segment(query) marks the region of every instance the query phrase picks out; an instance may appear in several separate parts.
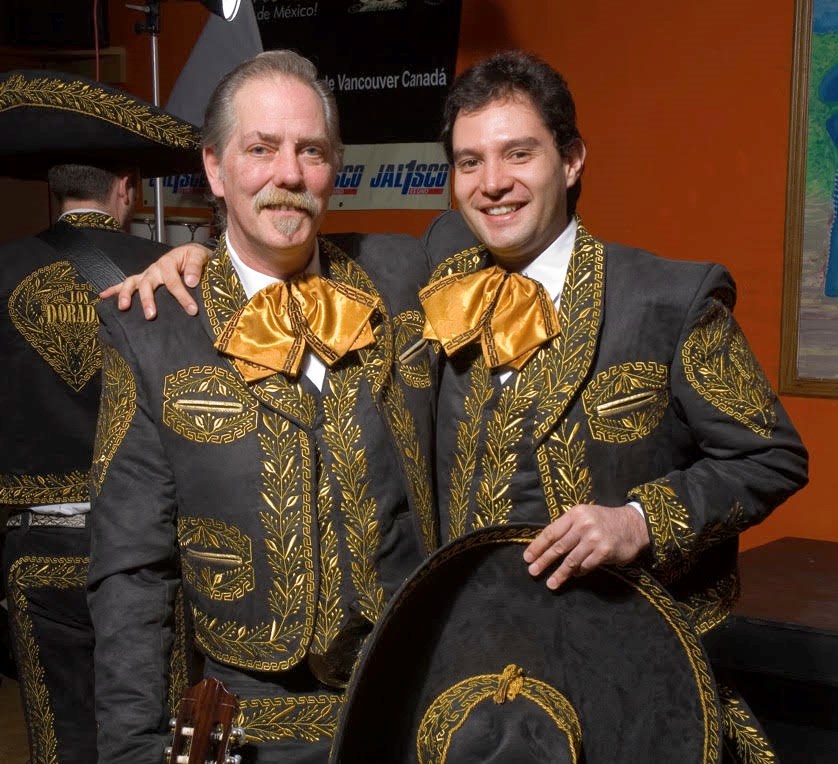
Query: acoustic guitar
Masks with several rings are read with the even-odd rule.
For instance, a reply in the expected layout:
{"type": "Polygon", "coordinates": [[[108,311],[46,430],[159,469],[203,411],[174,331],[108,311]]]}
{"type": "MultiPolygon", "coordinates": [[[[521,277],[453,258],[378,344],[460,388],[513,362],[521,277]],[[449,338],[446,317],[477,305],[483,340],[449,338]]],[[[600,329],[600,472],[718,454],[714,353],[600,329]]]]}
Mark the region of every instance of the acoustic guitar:
{"type": "Polygon", "coordinates": [[[232,747],[242,746],[246,737],[242,728],[233,726],[233,721],[238,711],[238,697],[227,690],[221,682],[210,676],[185,691],[178,706],[177,716],[171,720],[172,744],[166,747],[164,761],[168,764],[241,764],[241,755],[229,753],[232,747]]]}

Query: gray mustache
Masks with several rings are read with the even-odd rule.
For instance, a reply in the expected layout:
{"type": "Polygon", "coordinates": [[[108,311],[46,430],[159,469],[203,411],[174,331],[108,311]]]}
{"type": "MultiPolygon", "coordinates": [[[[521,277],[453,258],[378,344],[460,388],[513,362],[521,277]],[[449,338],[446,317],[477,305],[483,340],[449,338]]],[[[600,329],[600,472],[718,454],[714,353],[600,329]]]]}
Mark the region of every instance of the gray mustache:
{"type": "Polygon", "coordinates": [[[301,210],[312,216],[316,215],[319,210],[318,204],[310,192],[298,192],[267,188],[256,194],[253,200],[254,208],[257,212],[266,207],[273,206],[285,206],[301,210]]]}

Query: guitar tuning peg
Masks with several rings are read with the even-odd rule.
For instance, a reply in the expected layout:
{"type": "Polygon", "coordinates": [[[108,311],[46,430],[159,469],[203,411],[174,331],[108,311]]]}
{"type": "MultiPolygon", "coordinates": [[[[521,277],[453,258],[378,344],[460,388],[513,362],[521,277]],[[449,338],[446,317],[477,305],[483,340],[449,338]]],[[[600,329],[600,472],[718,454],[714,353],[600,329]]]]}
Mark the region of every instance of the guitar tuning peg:
{"type": "Polygon", "coordinates": [[[174,732],[176,728],[177,723],[177,719],[175,717],[171,717],[169,721],[168,728],[170,732],[174,732]]]}
{"type": "Polygon", "coordinates": [[[246,740],[246,736],[244,728],[240,726],[236,726],[231,729],[230,738],[231,743],[236,746],[242,746],[246,740]]]}
{"type": "Polygon", "coordinates": [[[173,750],[173,746],[166,746],[164,750],[163,760],[166,764],[170,761],[173,750]]]}
{"type": "Polygon", "coordinates": [[[224,764],[242,764],[242,758],[240,754],[234,755],[228,755],[225,757],[224,764]]]}

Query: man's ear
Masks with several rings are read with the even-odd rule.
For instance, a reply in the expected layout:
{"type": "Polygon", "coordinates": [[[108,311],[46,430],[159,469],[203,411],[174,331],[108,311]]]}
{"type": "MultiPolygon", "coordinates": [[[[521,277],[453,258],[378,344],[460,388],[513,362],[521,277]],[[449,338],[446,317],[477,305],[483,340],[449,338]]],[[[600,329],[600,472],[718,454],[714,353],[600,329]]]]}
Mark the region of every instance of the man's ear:
{"type": "Polygon", "coordinates": [[[212,192],[217,198],[224,198],[224,193],[223,174],[221,164],[221,157],[212,146],[203,148],[203,162],[206,175],[212,192]]]}
{"type": "Polygon", "coordinates": [[[113,188],[111,196],[111,213],[120,223],[123,228],[127,228],[129,222],[134,209],[136,198],[136,186],[138,179],[137,174],[133,172],[127,172],[118,174],[117,180],[113,188]]]}
{"type": "Polygon", "coordinates": [[[563,158],[566,186],[568,188],[572,187],[581,177],[584,169],[584,165],[586,157],[586,147],[581,138],[565,151],[563,158]]]}

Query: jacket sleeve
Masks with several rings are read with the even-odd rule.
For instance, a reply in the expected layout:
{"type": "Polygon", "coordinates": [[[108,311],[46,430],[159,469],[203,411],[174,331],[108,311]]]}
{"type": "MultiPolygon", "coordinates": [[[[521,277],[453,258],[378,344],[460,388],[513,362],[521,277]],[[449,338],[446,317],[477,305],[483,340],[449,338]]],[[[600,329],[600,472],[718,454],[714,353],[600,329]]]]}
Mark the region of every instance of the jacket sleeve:
{"type": "Polygon", "coordinates": [[[640,501],[646,514],[651,539],[654,568],[663,571],[688,564],[699,553],[763,520],[771,511],[807,482],[808,455],[797,433],[761,369],[732,313],[736,290],[728,271],[718,264],[710,267],[696,292],[685,317],[672,363],[670,387],[671,403],[697,450],[697,457],[686,466],[633,489],[629,498],[640,501]]]}
{"type": "Polygon", "coordinates": [[[161,760],[166,743],[168,670],[174,632],[174,600],[178,585],[175,521],[175,490],[141,378],[138,362],[133,356],[121,322],[104,308],[101,312],[104,321],[100,334],[103,346],[103,387],[91,482],[93,527],[88,589],[88,599],[95,630],[95,700],[100,764],[156,763],[161,760]]]}

